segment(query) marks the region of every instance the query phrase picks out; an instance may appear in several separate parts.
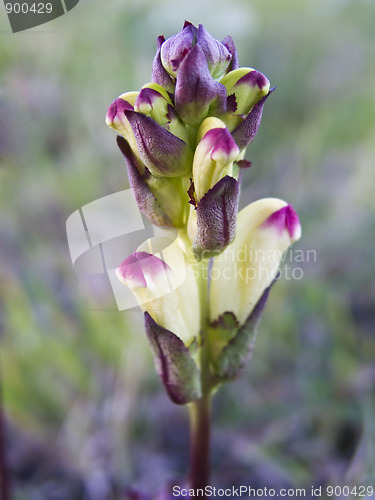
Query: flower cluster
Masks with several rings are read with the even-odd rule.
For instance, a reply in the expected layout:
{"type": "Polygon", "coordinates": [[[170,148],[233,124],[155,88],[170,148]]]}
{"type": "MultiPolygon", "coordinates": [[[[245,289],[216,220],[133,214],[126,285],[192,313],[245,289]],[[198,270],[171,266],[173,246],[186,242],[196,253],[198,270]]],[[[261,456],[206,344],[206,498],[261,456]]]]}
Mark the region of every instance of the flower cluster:
{"type": "Polygon", "coordinates": [[[153,63],[152,82],[146,85],[138,92],[129,92],[122,95],[110,105],[107,115],[107,124],[116,130],[122,137],[118,142],[127,162],[130,183],[142,212],[157,226],[170,226],[181,229],[188,224],[196,255],[224,249],[234,238],[239,196],[238,176],[240,167],[248,165],[243,160],[245,147],[254,139],[259,126],[264,103],[270,92],[269,80],[262,74],[251,68],[238,68],[237,56],[233,40],[229,36],[222,42],[214,40],[201,24],[198,28],[186,22],[183,31],[165,41],[163,36],[158,38],[158,49],[153,63]],[[216,218],[212,224],[211,216],[216,218]]]}
{"type": "Polygon", "coordinates": [[[281,257],[291,243],[300,238],[300,225],[294,209],[282,200],[266,199],[253,203],[238,213],[240,170],[251,165],[244,158],[246,148],[253,140],[259,128],[264,104],[272,91],[268,78],[254,68],[238,67],[238,57],[232,38],[228,36],[221,42],[213,38],[201,24],[198,28],[186,21],[182,30],[166,40],[161,35],[157,41],[157,49],[152,68],[152,80],[138,92],[128,92],[119,96],[108,108],[106,123],[118,132],[117,143],[126,160],[130,185],[141,211],[154,225],[175,229],[179,236],[160,253],[140,248],[120,265],[117,271],[120,280],[132,289],[145,313],[146,330],[155,354],[157,368],[171,398],[178,403],[185,403],[200,397],[202,360],[200,350],[205,349],[212,385],[237,377],[249,355],[254,330],[266,300],[269,288],[276,277],[281,257]],[[279,252],[280,258],[268,259],[264,262],[253,258],[250,247],[279,252]],[[202,275],[209,261],[212,275],[211,281],[202,275]],[[245,279],[248,274],[249,268],[253,271],[251,280],[245,279]],[[266,265],[267,273],[257,272],[266,265]]]}

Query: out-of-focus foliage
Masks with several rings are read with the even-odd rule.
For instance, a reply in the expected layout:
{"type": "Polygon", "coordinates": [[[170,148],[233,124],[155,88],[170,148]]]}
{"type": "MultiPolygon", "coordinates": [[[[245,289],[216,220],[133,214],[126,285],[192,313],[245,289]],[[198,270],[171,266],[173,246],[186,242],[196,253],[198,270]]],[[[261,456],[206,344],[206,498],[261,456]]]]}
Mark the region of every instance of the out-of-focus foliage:
{"type": "Polygon", "coordinates": [[[17,488],[17,499],[105,499],[111,484],[139,487],[149,493],[170,479],[182,477],[187,467],[187,420],[183,410],[171,406],[158,384],[138,312],[119,313],[99,288],[93,287],[90,297],[81,293],[79,280],[72,269],[65,234],[65,221],[72,212],[89,202],[127,187],[125,168],[112,134],[103,121],[112,97],[137,88],[149,80],[156,36],[177,33],[185,19],[204,26],[220,40],[231,33],[237,46],[241,65],[250,65],[265,73],[278,90],[268,100],[259,134],[247,153],[254,166],[244,174],[242,205],[264,196],[284,197],[297,208],[303,227],[303,238],[283,262],[282,279],[273,289],[262,323],[252,363],[241,380],[222,389],[214,398],[213,485],[226,486],[249,483],[262,487],[375,483],[374,385],[375,381],[375,260],[373,256],[375,225],[375,100],[372,95],[375,84],[375,3],[370,0],[261,0],[170,2],[132,1],[82,2],[71,12],[49,24],[24,33],[11,34],[5,16],[0,20],[1,46],[2,123],[0,184],[1,370],[5,406],[9,424],[9,454],[17,488]],[[94,310],[88,305],[98,298],[110,305],[94,310]]]}

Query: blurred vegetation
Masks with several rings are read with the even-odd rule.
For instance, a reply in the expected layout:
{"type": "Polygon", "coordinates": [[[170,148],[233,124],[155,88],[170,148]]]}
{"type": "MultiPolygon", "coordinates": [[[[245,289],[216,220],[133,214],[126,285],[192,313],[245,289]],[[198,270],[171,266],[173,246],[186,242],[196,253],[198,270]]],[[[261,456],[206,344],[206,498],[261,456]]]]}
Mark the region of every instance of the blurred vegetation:
{"type": "Polygon", "coordinates": [[[8,456],[13,472],[17,500],[118,499],[129,486],[152,494],[170,480],[182,478],[187,469],[188,433],[186,411],[169,403],[157,379],[143,331],[141,315],[137,311],[117,312],[114,307],[89,307],[94,301],[103,301],[103,291],[93,286],[90,297],[81,291],[80,280],[72,268],[65,233],[65,221],[70,214],[87,203],[127,187],[126,172],[111,131],[103,121],[109,103],[122,92],[137,89],[149,80],[156,36],[177,33],[185,18],[196,24],[202,23],[219,40],[231,33],[238,48],[240,63],[262,70],[278,88],[266,106],[260,133],[247,152],[254,165],[244,178],[242,205],[266,195],[284,198],[295,206],[303,224],[303,237],[296,247],[305,258],[297,263],[297,253],[289,254],[283,264],[284,277],[273,289],[261,327],[253,359],[242,379],[219,390],[214,402],[213,484],[218,487],[247,484],[258,487],[307,487],[328,484],[375,484],[375,261],[374,257],[375,211],[375,100],[372,94],[375,84],[375,3],[371,0],[254,0],[173,2],[144,0],[92,2],[81,0],[74,10],[51,23],[23,33],[11,34],[5,15],[0,19],[0,71],[2,88],[0,194],[0,361],[8,435],[8,456]],[[295,279],[287,279],[285,265],[295,269],[295,279]]]}

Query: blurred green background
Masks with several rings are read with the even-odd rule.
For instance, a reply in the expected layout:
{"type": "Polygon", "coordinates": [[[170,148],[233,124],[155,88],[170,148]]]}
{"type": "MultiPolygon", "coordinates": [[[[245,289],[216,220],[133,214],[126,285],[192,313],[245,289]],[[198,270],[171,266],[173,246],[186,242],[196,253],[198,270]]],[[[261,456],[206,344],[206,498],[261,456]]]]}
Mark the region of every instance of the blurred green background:
{"type": "Polygon", "coordinates": [[[267,103],[260,130],[246,157],[254,163],[243,179],[242,205],[265,196],[282,197],[295,206],[303,225],[303,238],[294,248],[305,252],[301,263],[290,253],[283,264],[295,269],[294,279],[283,278],[273,290],[262,321],[253,360],[241,379],[221,389],[214,399],[213,486],[228,487],[249,484],[255,487],[307,487],[331,484],[375,484],[375,261],[374,257],[375,231],[375,2],[371,0],[220,0],[192,1],[110,0],[105,2],[81,0],[76,8],[59,19],[29,31],[12,34],[4,10],[0,5],[1,136],[0,199],[0,356],[3,397],[7,421],[7,454],[12,469],[16,500],[120,499],[128,486],[153,495],[169,481],[183,478],[188,466],[188,423],[185,409],[171,405],[156,376],[138,310],[119,312],[113,307],[91,308],[92,300],[106,301],[103,290],[93,285],[90,298],[83,290],[71,264],[65,229],[66,218],[83,205],[128,187],[124,163],[115,143],[115,135],[104,123],[107,107],[116,96],[128,90],[137,90],[149,80],[157,35],[170,36],[181,29],[185,19],[204,26],[219,40],[230,34],[236,43],[241,66],[252,66],[265,73],[278,89],[267,103]]]}

